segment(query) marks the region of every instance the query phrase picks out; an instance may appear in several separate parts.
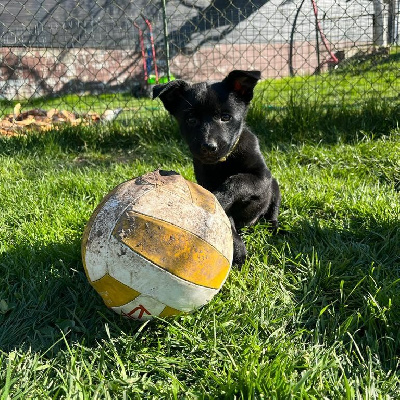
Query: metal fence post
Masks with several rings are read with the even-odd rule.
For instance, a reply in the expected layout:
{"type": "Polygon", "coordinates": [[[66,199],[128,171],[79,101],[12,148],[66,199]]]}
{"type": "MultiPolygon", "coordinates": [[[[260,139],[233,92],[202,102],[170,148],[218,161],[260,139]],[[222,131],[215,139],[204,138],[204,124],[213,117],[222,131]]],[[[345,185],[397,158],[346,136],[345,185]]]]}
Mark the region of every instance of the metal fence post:
{"type": "Polygon", "coordinates": [[[167,78],[169,82],[171,78],[170,69],[170,63],[169,44],[167,19],[166,10],[166,0],[162,0],[162,4],[163,22],[164,43],[164,47],[166,58],[166,66],[167,78]]]}

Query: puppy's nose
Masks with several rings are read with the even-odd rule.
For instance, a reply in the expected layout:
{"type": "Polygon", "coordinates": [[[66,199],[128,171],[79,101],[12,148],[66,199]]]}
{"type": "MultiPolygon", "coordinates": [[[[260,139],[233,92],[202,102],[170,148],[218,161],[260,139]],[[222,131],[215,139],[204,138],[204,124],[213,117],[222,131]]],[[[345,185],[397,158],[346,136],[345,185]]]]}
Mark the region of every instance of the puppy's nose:
{"type": "Polygon", "coordinates": [[[206,141],[208,142],[203,142],[201,145],[201,150],[205,153],[213,153],[217,151],[218,147],[217,143],[214,141],[206,141]]]}

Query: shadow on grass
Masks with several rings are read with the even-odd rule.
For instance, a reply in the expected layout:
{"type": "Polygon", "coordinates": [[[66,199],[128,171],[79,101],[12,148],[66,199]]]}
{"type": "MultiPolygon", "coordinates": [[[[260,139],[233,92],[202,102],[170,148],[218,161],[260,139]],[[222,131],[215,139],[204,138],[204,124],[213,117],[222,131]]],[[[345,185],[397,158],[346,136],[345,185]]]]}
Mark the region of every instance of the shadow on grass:
{"type": "Polygon", "coordinates": [[[44,132],[30,131],[25,134],[11,137],[0,136],[0,154],[11,155],[27,152],[55,153],[60,152],[78,152],[97,151],[105,153],[117,150],[139,149],[147,145],[163,147],[168,146],[178,146],[181,141],[176,125],[167,114],[161,114],[155,118],[139,118],[135,120],[85,126],[60,126],[58,130],[53,130],[44,132]]]}
{"type": "MultiPolygon", "coordinates": [[[[262,145],[268,148],[282,144],[320,143],[333,144],[340,142],[355,143],[363,138],[376,139],[388,134],[394,129],[398,128],[400,117],[400,101],[373,99],[362,105],[354,105],[342,104],[331,106],[299,99],[293,96],[286,107],[278,109],[270,109],[260,102],[255,102],[249,111],[247,120],[249,125],[259,137],[262,145]]],[[[11,155],[23,152],[53,152],[57,149],[64,152],[78,152],[99,151],[103,153],[130,150],[137,150],[139,154],[144,154],[147,147],[158,148],[168,155],[168,149],[176,148],[188,154],[187,146],[181,140],[176,122],[164,112],[152,118],[139,118],[131,121],[85,127],[63,127],[58,130],[41,133],[36,132],[10,138],[0,137],[0,154],[11,155]]]]}
{"type": "Polygon", "coordinates": [[[346,227],[336,228],[316,219],[300,221],[289,228],[287,234],[270,237],[270,244],[281,250],[276,260],[272,254],[268,258],[270,264],[285,265],[285,278],[290,284],[290,290],[294,295],[297,313],[295,329],[304,329],[304,341],[310,341],[325,346],[334,346],[336,342],[343,344],[348,351],[347,356],[351,359],[357,359],[365,365],[370,357],[388,371],[396,371],[400,346],[400,311],[398,307],[400,300],[400,236],[398,221],[376,221],[372,215],[370,220],[354,216],[346,227]]]}
{"type": "Polygon", "coordinates": [[[101,298],[90,285],[84,272],[80,252],[80,239],[69,243],[57,243],[20,246],[10,251],[0,254],[0,270],[2,274],[4,286],[0,295],[2,303],[0,317],[0,350],[9,351],[16,348],[44,352],[50,356],[54,355],[61,349],[66,349],[66,341],[70,346],[77,342],[89,347],[94,346],[103,339],[108,338],[104,324],[108,325],[113,337],[121,333],[132,334],[141,327],[142,323],[126,320],[106,308],[101,298]]]}
{"type": "Polygon", "coordinates": [[[390,103],[388,100],[373,99],[362,105],[341,104],[330,106],[318,102],[314,103],[306,100],[296,99],[293,96],[286,107],[279,109],[270,109],[259,104],[254,105],[249,111],[248,122],[265,146],[270,147],[285,143],[295,144],[310,143],[334,144],[339,142],[352,144],[365,138],[376,139],[388,134],[399,126],[400,116],[400,104],[399,99],[390,103]]]}

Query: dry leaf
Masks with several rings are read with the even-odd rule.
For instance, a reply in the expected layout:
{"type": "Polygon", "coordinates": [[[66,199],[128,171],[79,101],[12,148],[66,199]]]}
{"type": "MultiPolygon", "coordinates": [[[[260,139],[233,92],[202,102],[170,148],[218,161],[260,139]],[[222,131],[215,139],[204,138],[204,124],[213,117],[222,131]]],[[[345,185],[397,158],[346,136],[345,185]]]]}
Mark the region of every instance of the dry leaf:
{"type": "Polygon", "coordinates": [[[61,112],[65,117],[68,121],[71,121],[69,122],[75,121],[76,118],[74,114],[71,112],[64,110],[61,111],[61,112]]]}
{"type": "Polygon", "coordinates": [[[104,120],[98,113],[90,112],[79,116],[69,111],[65,110],[51,109],[47,111],[40,109],[32,109],[27,111],[21,112],[21,106],[19,102],[14,108],[13,113],[0,120],[0,135],[7,136],[12,136],[25,133],[28,130],[34,130],[45,131],[53,129],[58,130],[62,124],[69,124],[75,126],[82,124],[86,126],[104,120]]]}
{"type": "Polygon", "coordinates": [[[53,119],[51,118],[59,111],[56,109],[49,109],[51,110],[47,111],[47,116],[49,119],[53,119]]]}
{"type": "Polygon", "coordinates": [[[34,124],[36,122],[35,118],[31,115],[29,115],[28,118],[25,119],[20,121],[15,121],[15,124],[19,126],[24,126],[34,124]]]}

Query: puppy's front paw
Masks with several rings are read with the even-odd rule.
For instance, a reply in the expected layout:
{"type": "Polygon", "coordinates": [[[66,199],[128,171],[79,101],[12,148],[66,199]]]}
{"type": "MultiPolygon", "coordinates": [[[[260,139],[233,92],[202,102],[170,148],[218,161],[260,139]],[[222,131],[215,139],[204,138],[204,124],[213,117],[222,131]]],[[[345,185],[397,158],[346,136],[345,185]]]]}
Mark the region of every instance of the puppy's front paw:
{"type": "Polygon", "coordinates": [[[234,239],[234,247],[233,260],[233,264],[239,267],[239,268],[242,267],[246,259],[247,255],[247,251],[245,245],[239,236],[238,238],[234,239]]]}

